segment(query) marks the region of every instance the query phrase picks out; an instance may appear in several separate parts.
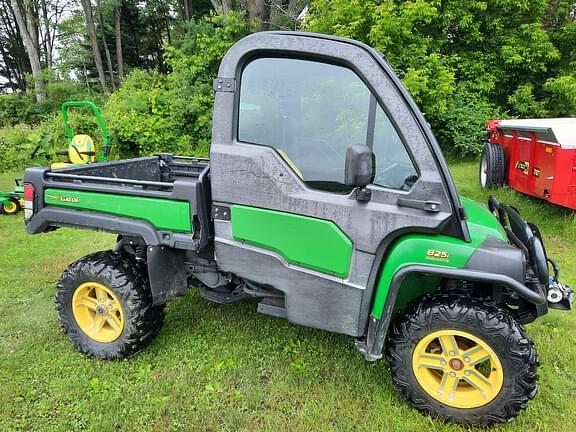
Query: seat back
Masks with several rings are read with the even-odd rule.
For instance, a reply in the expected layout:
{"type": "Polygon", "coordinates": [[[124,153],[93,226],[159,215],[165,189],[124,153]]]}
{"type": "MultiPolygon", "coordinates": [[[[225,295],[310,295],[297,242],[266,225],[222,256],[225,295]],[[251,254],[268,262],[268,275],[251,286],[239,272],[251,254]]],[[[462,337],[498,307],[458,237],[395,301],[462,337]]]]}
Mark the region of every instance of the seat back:
{"type": "Polygon", "coordinates": [[[82,134],[78,134],[73,137],[68,147],[68,154],[69,162],[73,164],[83,164],[90,163],[95,161],[95,146],[93,140],[90,136],[82,134]]]}

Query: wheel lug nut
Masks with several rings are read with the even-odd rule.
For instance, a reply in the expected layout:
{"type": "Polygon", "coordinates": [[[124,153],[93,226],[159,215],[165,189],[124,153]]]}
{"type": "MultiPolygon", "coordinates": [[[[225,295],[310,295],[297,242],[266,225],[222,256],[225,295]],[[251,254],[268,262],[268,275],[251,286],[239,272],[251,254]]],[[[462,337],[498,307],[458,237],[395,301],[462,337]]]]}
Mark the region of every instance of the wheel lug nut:
{"type": "Polygon", "coordinates": [[[456,375],[456,373],[455,372],[451,372],[448,374],[452,377],[455,377],[456,375]]]}
{"type": "Polygon", "coordinates": [[[451,356],[455,356],[455,352],[454,351],[450,351],[449,354],[451,356]]]}
{"type": "Polygon", "coordinates": [[[470,362],[470,358],[466,356],[463,358],[464,362],[470,362]]]}
{"type": "Polygon", "coordinates": [[[470,376],[471,372],[469,370],[465,370],[467,371],[464,371],[464,375],[466,376],[470,376]]]}
{"type": "Polygon", "coordinates": [[[446,365],[447,364],[445,360],[440,360],[440,364],[442,365],[446,365]]]}

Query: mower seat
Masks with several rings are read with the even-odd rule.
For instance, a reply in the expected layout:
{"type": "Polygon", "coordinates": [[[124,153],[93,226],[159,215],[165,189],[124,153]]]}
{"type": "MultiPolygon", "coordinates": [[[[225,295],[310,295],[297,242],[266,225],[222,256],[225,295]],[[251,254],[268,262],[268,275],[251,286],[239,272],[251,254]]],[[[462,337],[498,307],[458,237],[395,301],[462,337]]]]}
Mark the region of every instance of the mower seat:
{"type": "Polygon", "coordinates": [[[95,161],[95,148],[93,140],[89,135],[79,134],[74,136],[67,149],[67,154],[69,162],[59,162],[51,164],[51,169],[61,169],[75,165],[91,163],[95,161]]]}

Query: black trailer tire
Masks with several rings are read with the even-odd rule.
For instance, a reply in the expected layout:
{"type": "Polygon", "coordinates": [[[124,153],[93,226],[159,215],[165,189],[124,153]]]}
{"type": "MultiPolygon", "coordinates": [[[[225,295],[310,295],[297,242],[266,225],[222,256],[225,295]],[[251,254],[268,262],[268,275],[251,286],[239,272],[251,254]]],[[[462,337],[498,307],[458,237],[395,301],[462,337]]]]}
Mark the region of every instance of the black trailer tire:
{"type": "Polygon", "coordinates": [[[484,146],[481,157],[479,172],[479,181],[482,188],[489,188],[500,187],[506,183],[506,167],[504,151],[499,144],[487,142],[484,146]]]}
{"type": "Polygon", "coordinates": [[[504,308],[472,298],[446,294],[439,294],[425,297],[394,321],[388,334],[387,353],[395,385],[413,406],[424,413],[452,422],[468,425],[482,425],[487,426],[509,422],[524,408],[537,392],[537,354],[532,342],[526,335],[521,325],[504,308]],[[445,347],[453,347],[455,342],[456,352],[445,347]],[[469,338],[479,342],[470,344],[469,338]],[[425,351],[419,350],[421,346],[427,347],[425,351]],[[432,340],[438,334],[442,336],[432,340]]]}
{"type": "Polygon", "coordinates": [[[146,267],[138,263],[128,254],[109,251],[103,251],[86,256],[71,264],[61,276],[55,298],[56,306],[62,328],[79,351],[89,356],[105,359],[120,359],[132,356],[142,351],[160,331],[164,321],[164,305],[153,306],[146,267]]]}
{"type": "Polygon", "coordinates": [[[21,206],[19,200],[11,197],[7,199],[9,200],[11,204],[10,206],[2,205],[1,204],[0,213],[6,215],[15,215],[21,211],[21,206]]]}

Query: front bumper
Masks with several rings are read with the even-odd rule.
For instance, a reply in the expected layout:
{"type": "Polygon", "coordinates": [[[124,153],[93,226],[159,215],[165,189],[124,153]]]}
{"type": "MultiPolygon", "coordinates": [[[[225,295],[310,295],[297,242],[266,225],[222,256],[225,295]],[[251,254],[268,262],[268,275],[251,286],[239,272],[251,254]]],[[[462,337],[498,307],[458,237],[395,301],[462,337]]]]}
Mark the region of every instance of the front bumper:
{"type": "Polygon", "coordinates": [[[537,225],[524,220],[516,208],[499,202],[495,197],[491,196],[488,201],[489,210],[496,216],[506,233],[510,242],[517,247],[523,250],[527,260],[527,267],[525,284],[534,291],[545,294],[548,303],[548,307],[563,310],[571,310],[575,295],[569,286],[559,281],[560,270],[555,260],[547,256],[545,248],[540,231],[537,225]],[[551,276],[550,267],[553,271],[551,276]]]}

